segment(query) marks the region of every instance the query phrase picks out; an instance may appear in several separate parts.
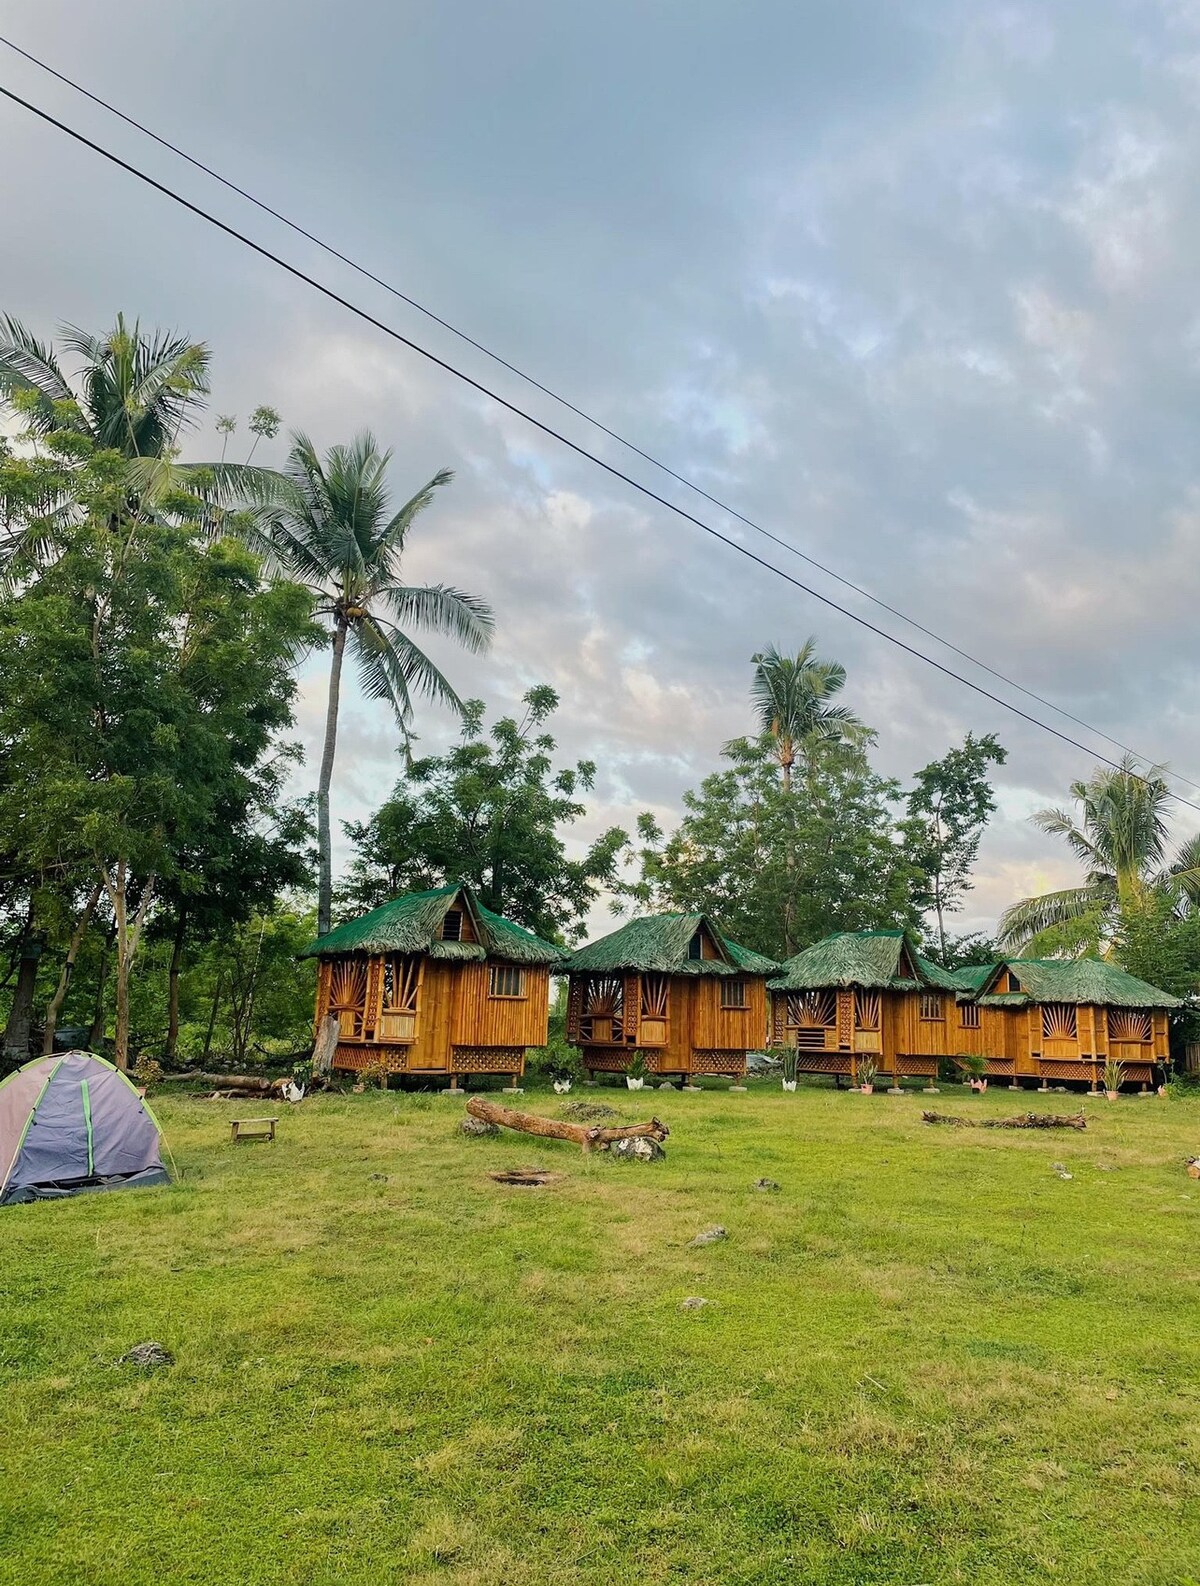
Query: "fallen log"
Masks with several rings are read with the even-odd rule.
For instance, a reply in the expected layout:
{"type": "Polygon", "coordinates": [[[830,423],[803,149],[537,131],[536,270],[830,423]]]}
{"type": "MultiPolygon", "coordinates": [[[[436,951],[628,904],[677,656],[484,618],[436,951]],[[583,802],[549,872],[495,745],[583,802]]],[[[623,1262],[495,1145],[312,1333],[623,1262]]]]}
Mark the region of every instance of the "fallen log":
{"type": "Polygon", "coordinates": [[[648,1122],[616,1127],[588,1126],[522,1112],[499,1105],[482,1096],[472,1096],[467,1104],[467,1113],[480,1120],[539,1137],[569,1140],[579,1145],[585,1153],[598,1149],[606,1149],[611,1142],[634,1138],[648,1138],[660,1143],[669,1136],[669,1128],[654,1117],[648,1122]]]}
{"type": "Polygon", "coordinates": [[[1057,1114],[1041,1114],[1030,1112],[1008,1118],[975,1120],[925,1110],[922,1114],[922,1121],[928,1124],[938,1124],[961,1128],[1040,1129],[1067,1128],[1082,1131],[1088,1127],[1083,1113],[1065,1115],[1057,1114]]]}

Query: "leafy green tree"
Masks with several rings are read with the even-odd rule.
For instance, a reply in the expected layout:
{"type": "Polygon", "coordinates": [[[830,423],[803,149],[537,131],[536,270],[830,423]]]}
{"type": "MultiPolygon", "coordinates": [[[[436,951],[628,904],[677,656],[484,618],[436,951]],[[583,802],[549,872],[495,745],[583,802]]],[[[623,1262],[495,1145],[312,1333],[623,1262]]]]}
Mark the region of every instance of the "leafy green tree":
{"type": "Polygon", "coordinates": [[[319,615],[328,622],[332,653],[323,750],[317,790],[318,864],[318,931],[329,930],[332,904],[330,792],[335,757],[343,660],[348,643],[357,659],[362,687],[369,698],[388,702],[408,742],[414,691],[461,711],[461,703],[447,679],[411,637],[411,628],[450,636],[476,654],[488,648],[493,626],[491,609],[476,597],[443,585],[413,586],[402,580],[402,557],[411,524],[452,476],[443,469],[397,511],[392,512],[385,478],[391,453],[381,452],[371,434],[363,433],[348,446],[333,446],[322,461],[308,436],[294,434],[285,476],[264,475],[258,515],[269,547],[282,566],[314,594],[319,615]]]}
{"type": "Polygon", "coordinates": [[[988,774],[989,765],[1005,763],[1007,752],[992,733],[979,738],[968,732],[961,748],[954,748],[916,773],[913,788],[906,798],[908,815],[901,828],[911,862],[926,880],[916,900],[921,908],[934,914],[940,960],[944,963],[947,953],[946,914],[961,911],[963,897],[971,888],[970,876],[987,820],[996,807],[988,774]]]}
{"type": "Polygon", "coordinates": [[[755,669],[750,693],[763,737],[769,742],[780,765],[784,790],[791,791],[793,768],[798,757],[807,768],[814,765],[821,752],[833,744],[865,745],[873,735],[850,709],[831,702],[846,684],[846,669],[839,663],[817,658],[815,638],[810,636],[795,656],[782,654],[773,644],[752,658],[755,669]]]}
{"type": "Polygon", "coordinates": [[[710,912],[735,941],[781,960],[833,931],[913,926],[917,920],[911,892],[919,878],[896,839],[893,805],[899,794],[898,784],[875,776],[861,755],[833,754],[812,758],[803,797],[783,784],[772,748],[765,741],[742,739],[725,746],[730,768],[715,773],[684,796],[685,814],[678,828],[666,839],[652,816],[640,818],[641,878],[629,891],[644,906],[710,912]]]}
{"type": "Polygon", "coordinates": [[[0,651],[5,657],[4,689],[0,690],[0,848],[21,852],[35,905],[48,888],[86,892],[98,879],[115,938],[117,1062],[129,1057],[129,976],[151,910],[166,884],[204,893],[203,836],[232,804],[259,811],[271,782],[260,769],[291,720],[292,668],[299,648],[315,638],[307,592],[290,583],[260,587],[258,562],[244,547],[206,534],[203,502],[173,497],[171,519],[154,521],[129,508],[128,461],[111,449],[81,459],[75,496],[85,515],[64,536],[58,557],[25,586],[0,598],[0,651]]]}
{"type": "Polygon", "coordinates": [[[462,880],[474,885],[486,906],[551,939],[571,938],[603,888],[617,882],[619,858],[629,841],[626,832],[614,827],[596,839],[579,859],[568,858],[562,833],[587,812],[578,795],[593,788],[596,766],[588,760],[554,770],[555,739],[542,728],[560,703],[553,689],[542,685],[525,693],[523,718],[502,717],[485,733],[482,701],[465,702],[461,740],[448,754],[414,762],[389,799],[366,824],[345,827],[357,848],[345,901],[356,908],[371,907],[396,894],[462,880]]]}
{"type": "Polygon", "coordinates": [[[999,939],[1008,947],[1040,952],[1106,952],[1119,925],[1121,912],[1143,904],[1154,892],[1191,902],[1200,899],[1200,838],[1193,838],[1170,855],[1167,810],[1171,795],[1161,765],[1140,774],[1132,757],[1126,756],[1118,768],[1099,767],[1090,780],[1072,783],[1071,793],[1080,810],[1079,818],[1061,807],[1039,811],[1031,818],[1045,833],[1063,838],[1084,868],[1084,879],[1081,885],[1022,900],[1009,908],[999,921],[999,939]]]}

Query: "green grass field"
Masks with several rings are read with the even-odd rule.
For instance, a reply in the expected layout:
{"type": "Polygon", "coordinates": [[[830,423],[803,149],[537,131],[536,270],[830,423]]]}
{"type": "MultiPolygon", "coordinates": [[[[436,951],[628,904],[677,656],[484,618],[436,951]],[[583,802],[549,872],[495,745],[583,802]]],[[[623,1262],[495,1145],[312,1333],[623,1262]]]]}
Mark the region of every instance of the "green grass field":
{"type": "MultiPolygon", "coordinates": [[[[789,1097],[764,1084],[747,1095],[594,1092],[630,1118],[656,1111],[672,1126],[668,1162],[650,1166],[581,1158],[571,1145],[512,1136],[470,1141],[456,1134],[462,1103],[423,1094],[316,1097],[283,1117],[276,1145],[229,1145],[228,1117],[262,1109],[163,1096],[157,1106],[183,1176],[171,1187],[0,1211],[3,1483],[0,1487],[0,1582],[34,1586],[407,1582],[448,1586],[544,1586],[618,1581],[1010,1586],[1015,1582],[1200,1582],[1200,1190],[1181,1160],[1200,1149],[1200,1100],[1089,1100],[1086,1134],[934,1130],[920,1123],[922,1095],[864,1097],[812,1088],[789,1097]],[[532,1162],[565,1175],[554,1187],[523,1191],[494,1185],[487,1170],[532,1162]],[[133,1343],[163,1342],[177,1363],[153,1373],[114,1363],[133,1343]],[[691,1236],[718,1221],[729,1239],[690,1250],[691,1236]],[[751,1190],[764,1174],[781,1182],[779,1194],[751,1190]]],[[[979,1099],[952,1085],[935,1105],[979,1117],[1029,1106],[1003,1091],[979,1099]]],[[[560,1099],[528,1092],[526,1103],[556,1113],[560,1099]]]]}

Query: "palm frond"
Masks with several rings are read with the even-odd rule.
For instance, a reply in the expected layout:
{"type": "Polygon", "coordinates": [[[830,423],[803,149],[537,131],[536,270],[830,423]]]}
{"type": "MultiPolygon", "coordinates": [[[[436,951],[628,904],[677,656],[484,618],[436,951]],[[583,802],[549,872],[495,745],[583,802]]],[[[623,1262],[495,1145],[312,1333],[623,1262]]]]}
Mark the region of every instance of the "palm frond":
{"type": "Polygon", "coordinates": [[[415,518],[431,504],[437,490],[453,480],[453,470],[441,469],[421,490],[400,508],[383,527],[379,536],[380,545],[397,550],[402,549],[407,532],[415,518]]]}
{"type": "Polygon", "coordinates": [[[1086,885],[1081,887],[1069,888],[1022,900],[1012,905],[1002,914],[998,926],[998,941],[1006,948],[1019,949],[1033,937],[1049,928],[1072,924],[1100,910],[1112,907],[1116,901],[1114,892],[1104,886],[1086,885]]]}
{"type": "Polygon", "coordinates": [[[0,320],[0,395],[10,399],[21,392],[37,396],[36,406],[27,418],[39,433],[45,434],[58,427],[60,423],[54,404],[74,400],[74,395],[54,357],[52,349],[41,343],[13,316],[2,316],[0,320]]]}
{"type": "Polygon", "coordinates": [[[416,587],[388,583],[377,591],[400,626],[414,626],[453,638],[473,653],[483,653],[489,648],[495,625],[494,613],[486,602],[461,590],[441,585],[416,587]]]}

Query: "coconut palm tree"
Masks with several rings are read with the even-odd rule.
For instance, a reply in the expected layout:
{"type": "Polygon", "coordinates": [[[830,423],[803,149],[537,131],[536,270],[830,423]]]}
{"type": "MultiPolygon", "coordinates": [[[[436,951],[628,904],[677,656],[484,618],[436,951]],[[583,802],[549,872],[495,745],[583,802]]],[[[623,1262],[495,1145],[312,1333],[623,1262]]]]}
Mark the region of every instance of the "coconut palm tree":
{"type": "Polygon", "coordinates": [[[391,453],[380,451],[373,436],[363,432],[348,446],[333,446],[321,460],[307,435],[295,433],[283,475],[262,472],[255,514],[263,536],[262,547],[284,570],[314,592],[318,613],[329,621],[332,652],[323,750],[317,792],[319,865],[318,931],[330,929],[332,890],[329,795],[335,756],[343,659],[348,644],[355,656],[364,693],[391,706],[406,740],[411,727],[413,692],[461,710],[461,701],[443,674],[408,634],[410,626],[450,636],[476,654],[488,648],[493,627],[492,611],[482,600],[451,587],[406,585],[400,572],[409,527],[453,475],[441,470],[396,512],[391,511],[385,477],[391,453]]]}
{"type": "Polygon", "coordinates": [[[182,337],[157,331],[150,337],[144,336],[137,321],[130,327],[119,313],[113,330],[102,338],[68,325],[60,328],[62,347],[82,359],[77,391],[67,379],[53,349],[39,341],[13,316],[0,316],[0,396],[12,402],[23,398],[22,410],[32,430],[43,435],[71,429],[88,435],[99,448],[119,450],[128,458],[155,459],[170,451],[209,391],[209,348],[182,337]]]}
{"type": "Polygon", "coordinates": [[[1183,909],[1200,900],[1200,837],[1189,840],[1172,856],[1168,855],[1169,834],[1166,811],[1171,796],[1162,765],[1140,773],[1132,756],[1125,756],[1117,768],[1099,767],[1088,782],[1076,781],[1069,791],[1080,808],[1078,819],[1071,811],[1055,808],[1038,811],[1030,818],[1046,833],[1064,838],[1085,869],[1083,884],[1019,901],[1004,912],[999,925],[999,940],[1004,947],[1036,950],[1054,947],[1074,931],[1081,943],[1098,949],[1110,940],[1121,912],[1145,901],[1153,893],[1168,893],[1183,909]]]}
{"type": "MultiPolygon", "coordinates": [[[[38,436],[69,432],[86,435],[97,448],[118,451],[127,459],[127,509],[130,515],[154,516],[169,499],[176,508],[188,495],[215,525],[224,508],[238,504],[244,492],[246,470],[238,464],[184,464],[176,460],[180,436],[197,419],[209,390],[210,351],[205,344],[160,331],[147,334],[119,314],[112,330],[101,337],[68,325],[60,328],[60,351],[41,342],[13,316],[0,316],[0,401],[17,409],[28,428],[38,436]],[[64,373],[63,364],[71,353],[80,361],[73,380],[64,373]]],[[[75,505],[68,492],[61,500],[44,502],[40,511],[0,547],[0,565],[43,564],[57,545],[57,524],[71,522],[75,505]]],[[[276,425],[279,420],[272,410],[261,409],[276,425]]]]}
{"type": "Polygon", "coordinates": [[[790,792],[796,756],[811,761],[822,746],[839,743],[857,747],[869,741],[872,733],[850,709],[830,702],[844,687],[847,672],[839,663],[816,658],[816,638],[809,637],[795,656],[781,654],[773,644],[751,658],[756,668],[750,692],[763,737],[769,739],[781,767],[784,789],[790,792]]]}

